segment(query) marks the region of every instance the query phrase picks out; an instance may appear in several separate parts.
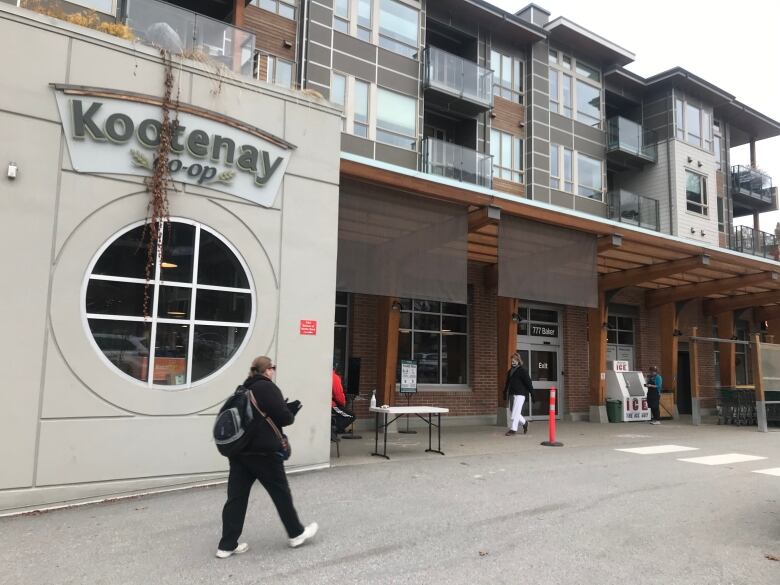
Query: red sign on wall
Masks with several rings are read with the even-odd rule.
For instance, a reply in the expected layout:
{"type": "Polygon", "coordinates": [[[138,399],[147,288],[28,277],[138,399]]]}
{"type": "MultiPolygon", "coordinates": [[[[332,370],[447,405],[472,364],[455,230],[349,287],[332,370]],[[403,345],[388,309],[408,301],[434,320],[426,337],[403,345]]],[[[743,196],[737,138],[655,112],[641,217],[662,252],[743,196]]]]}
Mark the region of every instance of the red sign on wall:
{"type": "Polygon", "coordinates": [[[300,335],[316,335],[317,331],[317,320],[300,320],[300,335]]]}

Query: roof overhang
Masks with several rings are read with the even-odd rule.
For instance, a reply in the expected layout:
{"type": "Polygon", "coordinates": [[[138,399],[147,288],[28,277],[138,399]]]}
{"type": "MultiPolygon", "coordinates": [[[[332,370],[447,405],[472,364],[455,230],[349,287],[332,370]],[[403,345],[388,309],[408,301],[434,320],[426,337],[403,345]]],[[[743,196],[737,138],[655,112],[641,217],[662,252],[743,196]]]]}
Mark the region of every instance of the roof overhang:
{"type": "Polygon", "coordinates": [[[556,43],[572,49],[578,53],[586,54],[590,60],[597,61],[600,65],[608,67],[616,65],[623,66],[634,61],[635,57],[634,53],[574,23],[563,17],[560,17],[544,25],[544,29],[548,31],[550,39],[556,43]]]}
{"type": "MultiPolygon", "coordinates": [[[[485,22],[494,35],[509,38],[520,45],[526,45],[546,39],[547,35],[544,29],[529,22],[513,14],[503,10],[484,0],[463,0],[457,7],[458,17],[472,18],[479,22],[485,22]]],[[[444,3],[433,12],[440,15],[444,7],[444,3]]]]}

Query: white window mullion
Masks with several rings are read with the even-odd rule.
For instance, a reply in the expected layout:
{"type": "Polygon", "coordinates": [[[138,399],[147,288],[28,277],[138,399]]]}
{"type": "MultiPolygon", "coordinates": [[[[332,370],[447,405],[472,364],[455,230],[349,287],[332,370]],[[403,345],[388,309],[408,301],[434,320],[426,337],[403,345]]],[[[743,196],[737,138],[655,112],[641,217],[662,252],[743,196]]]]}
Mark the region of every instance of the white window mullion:
{"type": "Polygon", "coordinates": [[[150,343],[148,365],[148,375],[147,382],[151,387],[154,383],[154,368],[156,341],[157,320],[159,293],[159,286],[162,257],[162,249],[164,245],[164,234],[166,226],[165,222],[160,222],[159,233],[159,238],[161,245],[157,247],[156,254],[155,281],[153,292],[153,299],[151,317],[151,322],[150,343]]]}
{"type": "Polygon", "coordinates": [[[189,334],[187,354],[186,356],[187,362],[185,384],[191,384],[193,357],[195,318],[197,292],[199,257],[199,248],[200,242],[201,228],[198,224],[196,227],[193,251],[193,269],[191,299],[189,325],[189,334]]]}

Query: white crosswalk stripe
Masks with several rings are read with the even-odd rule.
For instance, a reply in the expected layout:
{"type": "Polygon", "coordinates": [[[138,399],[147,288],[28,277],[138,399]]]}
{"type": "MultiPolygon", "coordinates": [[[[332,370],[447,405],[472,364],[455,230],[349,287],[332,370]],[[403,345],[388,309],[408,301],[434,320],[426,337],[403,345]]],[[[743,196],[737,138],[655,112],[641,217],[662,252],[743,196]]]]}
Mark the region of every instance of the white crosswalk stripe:
{"type": "Polygon", "coordinates": [[[713,466],[746,462],[766,459],[766,457],[757,456],[735,453],[724,454],[716,455],[692,458],[682,458],[677,460],[681,461],[713,466]]]}
{"type": "Polygon", "coordinates": [[[698,448],[675,445],[659,445],[657,446],[652,446],[636,448],[629,448],[615,449],[618,451],[643,455],[672,453],[698,450],[698,448]]]}
{"type": "Polygon", "coordinates": [[[780,467],[776,468],[772,468],[760,470],[754,470],[753,473],[757,473],[774,476],[780,477],[780,467]]]}

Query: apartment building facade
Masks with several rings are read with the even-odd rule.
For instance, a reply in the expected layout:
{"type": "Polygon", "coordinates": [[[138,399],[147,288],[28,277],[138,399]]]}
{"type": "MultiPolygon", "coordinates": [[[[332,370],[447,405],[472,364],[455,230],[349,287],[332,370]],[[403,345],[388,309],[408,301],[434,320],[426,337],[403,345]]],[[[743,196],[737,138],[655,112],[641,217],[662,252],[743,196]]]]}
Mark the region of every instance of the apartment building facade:
{"type": "MultiPolygon", "coordinates": [[[[250,339],[258,326],[263,343],[228,343],[210,337],[203,350],[228,357],[208,380],[225,382],[253,352],[271,352],[283,371],[299,347],[316,354],[310,378],[288,377],[288,385],[306,384],[310,401],[323,407],[306,425],[317,430],[293,463],[302,467],[324,465],[329,362],[344,376],[349,393],[391,404],[400,399],[397,382],[401,359],[418,362],[418,390],[411,402],[449,407],[449,424],[493,424],[504,419],[503,382],[512,352],[522,352],[537,389],[528,413],[534,418],[547,417],[549,389],[558,389],[558,417],[605,422],[605,368],[618,359],[641,371],[658,364],[666,381],[665,405],[670,416],[712,407],[717,387],[750,383],[749,346],[704,341],[693,365],[686,337],[747,338],[753,333],[772,334],[780,321],[777,250],[773,235],[758,232],[757,214],[777,209],[777,190],[756,166],[731,166],[730,148],[780,135],[780,123],[744,105],[727,92],[679,68],[644,79],[626,69],[635,58],[630,51],[533,3],[511,14],[483,0],[221,0],[165,3],[155,0],[51,2],[0,2],[12,30],[28,17],[41,27],[74,29],[62,21],[89,8],[97,10],[98,22],[118,25],[125,41],[88,31],[106,52],[114,42],[125,52],[144,44],[165,48],[204,69],[179,96],[183,104],[194,103],[286,139],[288,127],[301,154],[282,182],[285,204],[253,201],[252,213],[293,217],[295,239],[268,253],[307,260],[312,286],[294,276],[295,287],[276,282],[265,321],[240,322],[250,339]],[[734,218],[753,214],[756,230],[732,227],[734,218]],[[277,99],[297,104],[278,108],[256,94],[273,94],[277,99]],[[699,372],[700,390],[689,387],[691,368],[699,372]],[[222,96],[221,83],[237,88],[222,96]],[[301,112],[318,111],[313,122],[301,112]],[[336,124],[324,121],[340,110],[336,124]]],[[[57,496],[30,496],[24,481],[12,487],[29,495],[6,492],[6,508],[112,491],[88,474],[63,477],[57,496]],[[79,487],[81,481],[102,486],[98,489],[79,487]]],[[[157,375],[148,361],[142,372],[151,405],[168,376],[181,397],[199,393],[191,373],[200,358],[190,352],[184,371],[157,375]]],[[[86,367],[100,384],[109,387],[116,350],[86,343],[79,367],[66,354],[59,370],[86,367]]],[[[155,86],[122,67],[115,77],[97,71],[88,86],[152,94],[155,86]]],[[[90,389],[90,405],[73,398],[67,418],[105,420],[101,432],[111,432],[103,393],[90,389]]],[[[254,249],[235,226],[216,230],[239,257],[254,258],[254,249]]],[[[211,415],[218,401],[206,403],[140,414],[211,415]]],[[[213,478],[218,465],[196,461],[180,474],[188,481],[213,478]]],[[[208,232],[211,213],[199,207],[189,219],[208,232]]],[[[74,306],[58,305],[57,314],[78,318],[83,302],[69,298],[74,306]]],[[[143,470],[143,481],[155,486],[171,483],[155,470],[143,470]]],[[[370,425],[366,400],[354,401],[360,425],[370,425]]],[[[113,479],[131,486],[132,471],[120,468],[113,479]]],[[[264,218],[255,234],[265,245],[261,231],[282,226],[264,218]]],[[[57,428],[43,416],[33,416],[42,429],[57,428]]],[[[19,478],[39,464],[23,461],[19,478]]],[[[21,388],[37,383],[20,373],[21,388]]],[[[37,86],[38,97],[53,90],[37,86]]]]}

